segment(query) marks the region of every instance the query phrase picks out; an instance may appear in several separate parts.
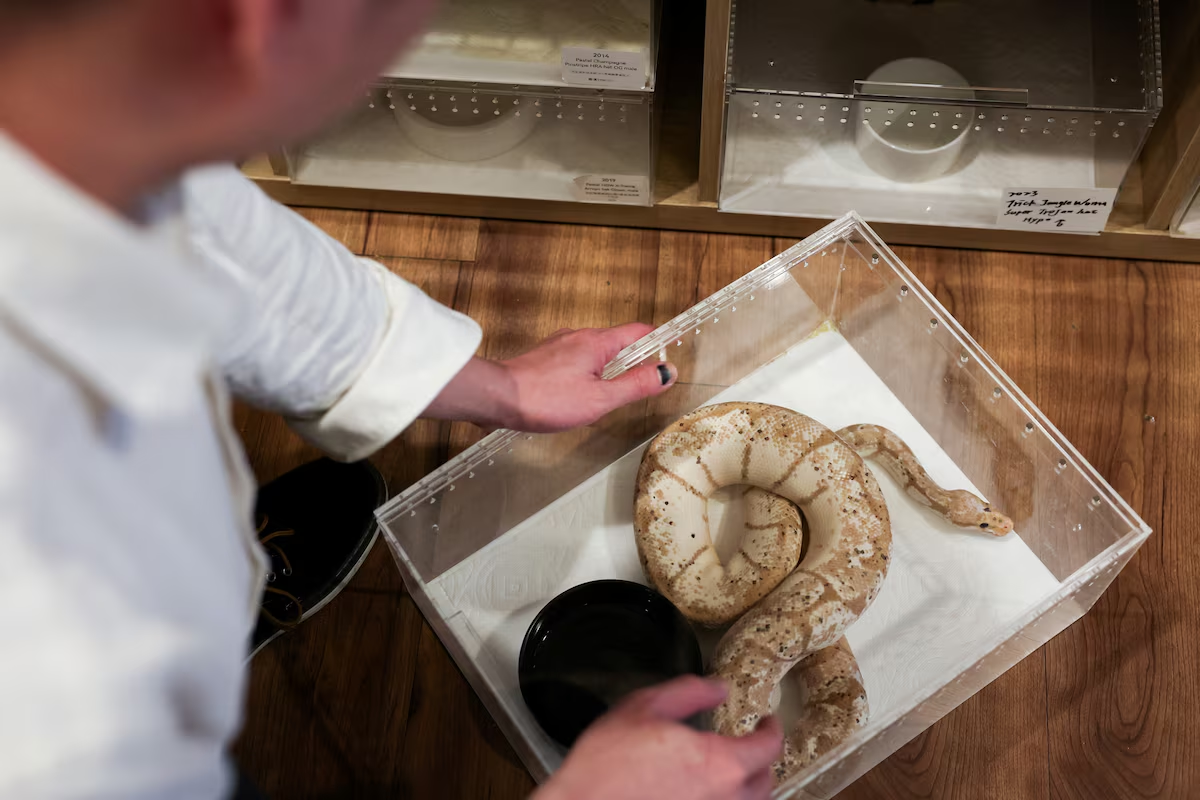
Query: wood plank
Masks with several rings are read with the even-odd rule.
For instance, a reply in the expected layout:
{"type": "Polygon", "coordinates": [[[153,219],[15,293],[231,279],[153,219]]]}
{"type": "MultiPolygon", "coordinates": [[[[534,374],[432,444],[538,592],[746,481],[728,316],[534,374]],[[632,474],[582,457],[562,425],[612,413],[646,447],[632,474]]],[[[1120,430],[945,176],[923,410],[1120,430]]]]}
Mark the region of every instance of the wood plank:
{"type": "Polygon", "coordinates": [[[659,232],[620,228],[582,227],[494,221],[484,221],[481,231],[478,261],[467,267],[460,308],[482,325],[485,333],[484,356],[505,359],[528,349],[561,328],[605,327],[634,321],[653,322],[659,232]]]}
{"type": "Polygon", "coordinates": [[[1076,380],[1043,380],[1042,401],[1079,449],[1122,493],[1156,531],[1087,616],[1047,645],[1052,791],[1055,798],[1113,797],[1130,798],[1192,796],[1200,778],[1188,744],[1200,735],[1194,710],[1200,663],[1193,630],[1195,602],[1200,598],[1200,569],[1189,554],[1195,550],[1181,513],[1193,502],[1197,465],[1192,453],[1199,439],[1195,331],[1200,290],[1193,276],[1182,269],[1159,265],[1117,263],[1040,275],[1039,328],[1056,347],[1039,347],[1039,373],[1049,376],[1076,375],[1076,380]]]}
{"type": "Polygon", "coordinates": [[[838,800],[889,800],[1007,798],[1036,799],[1049,797],[1045,752],[1046,740],[1046,717],[1044,696],[1044,663],[1039,653],[1027,658],[905,746],[837,796],[838,800]]]}
{"type": "MultiPolygon", "coordinates": [[[[1037,799],[1048,797],[1045,657],[1039,650],[913,740],[838,796],[840,800],[876,798],[954,798],[1001,797],[1037,799]]],[[[1037,389],[1037,365],[1031,345],[1035,337],[1033,258],[1013,254],[897,247],[896,254],[1009,375],[1029,394],[1037,389]]],[[[783,240],[780,249],[792,244],[783,240]]]]}
{"type": "MultiPolygon", "coordinates": [[[[497,198],[294,185],[256,172],[255,179],[270,195],[287,204],[587,225],[621,226],[650,229],[803,238],[830,222],[819,218],[721,213],[712,202],[700,201],[696,184],[650,207],[497,198]]],[[[872,228],[889,244],[1088,256],[1108,258],[1134,258],[1200,263],[1200,239],[1172,238],[1166,231],[1150,230],[1140,224],[1141,211],[1139,207],[1118,218],[1116,211],[1105,233],[1095,236],[873,222],[872,228]]]]}
{"type": "Polygon", "coordinates": [[[370,229],[364,252],[371,257],[406,257],[441,260],[474,261],[476,254],[480,220],[447,216],[436,217],[418,214],[374,213],[371,217],[370,229]]]}
{"type": "Polygon", "coordinates": [[[675,232],[663,232],[660,241],[653,324],[661,325],[770,259],[774,254],[775,243],[768,237],[730,236],[675,232]]]}
{"type": "Polygon", "coordinates": [[[415,285],[437,302],[454,308],[458,291],[460,277],[463,273],[463,265],[458,261],[415,258],[376,257],[377,260],[395,274],[415,285]]]}
{"type": "Polygon", "coordinates": [[[364,211],[320,208],[297,207],[293,209],[347,247],[350,251],[358,255],[363,255],[366,241],[369,214],[364,211]]]}
{"type": "Polygon", "coordinates": [[[400,766],[402,791],[397,796],[417,798],[491,798],[495,800],[525,798],[534,790],[534,783],[503,735],[430,628],[426,625],[422,630],[408,721],[400,766]]]}
{"type": "Polygon", "coordinates": [[[268,797],[280,798],[405,795],[399,788],[403,777],[400,770],[416,666],[416,658],[423,622],[411,600],[401,592],[362,591],[353,585],[305,624],[268,645],[251,664],[246,720],[234,753],[239,765],[268,797]]]}

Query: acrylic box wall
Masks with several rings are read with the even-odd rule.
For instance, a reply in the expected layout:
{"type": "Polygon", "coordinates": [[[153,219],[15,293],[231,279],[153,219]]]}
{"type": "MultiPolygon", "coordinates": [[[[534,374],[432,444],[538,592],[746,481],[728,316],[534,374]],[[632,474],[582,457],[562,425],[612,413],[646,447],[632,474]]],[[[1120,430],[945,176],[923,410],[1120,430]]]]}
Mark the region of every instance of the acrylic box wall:
{"type": "Polygon", "coordinates": [[[569,3],[534,0],[506,0],[497,3],[486,0],[445,0],[439,4],[427,30],[406,55],[383,74],[388,77],[459,81],[487,80],[496,83],[548,86],[568,86],[562,74],[562,51],[564,47],[586,47],[641,60],[643,84],[639,88],[653,91],[655,74],[657,6],[655,0],[583,0],[569,3]]]}
{"type": "Polygon", "coordinates": [[[985,0],[923,4],[828,0],[794,3],[771,0],[737,0],[733,10],[721,208],[726,211],[792,215],[835,216],[853,208],[869,220],[994,227],[1005,187],[1119,189],[1161,106],[1156,4],[1151,0],[985,0]],[[872,79],[880,67],[915,58],[939,64],[962,81],[911,67],[885,79],[872,79]],[[914,147],[882,147],[878,141],[902,131],[923,133],[932,140],[914,147]],[[953,159],[941,158],[940,142],[956,140],[953,159]],[[911,169],[913,161],[926,163],[928,169],[911,169]]]}
{"type": "Polygon", "coordinates": [[[296,184],[517,198],[650,205],[653,188],[653,95],[647,93],[424,81],[389,81],[368,93],[354,113],[315,139],[288,152],[291,179],[296,184]]]}
{"type": "Polygon", "coordinates": [[[826,797],[838,791],[1082,615],[1150,533],[1146,526],[1044,418],[857,216],[849,215],[772,260],[630,347],[609,366],[608,376],[665,353],[680,369],[679,384],[663,396],[620,411],[583,430],[554,435],[494,434],[418,483],[379,511],[386,538],[416,602],[535,777],[543,779],[556,768],[563,754],[538,728],[519,697],[515,656],[526,626],[545,602],[572,585],[604,576],[643,581],[632,538],[633,481],[641,451],[650,438],[680,415],[716,399],[754,399],[787,405],[835,426],[864,421],[889,425],[903,435],[939,481],[976,490],[1014,518],[1017,533],[1001,540],[950,530],[881,477],[893,522],[896,560],[878,599],[848,633],[863,669],[872,711],[868,726],[779,791],[780,796],[826,797]]]}

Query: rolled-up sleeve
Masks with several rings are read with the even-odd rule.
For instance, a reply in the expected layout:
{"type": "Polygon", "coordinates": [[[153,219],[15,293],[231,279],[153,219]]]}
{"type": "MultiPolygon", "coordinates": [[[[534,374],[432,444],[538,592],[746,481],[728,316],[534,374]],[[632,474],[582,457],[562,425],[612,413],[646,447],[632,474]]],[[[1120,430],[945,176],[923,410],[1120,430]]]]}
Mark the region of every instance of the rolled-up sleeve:
{"type": "Polygon", "coordinates": [[[270,199],[230,165],[192,171],[183,184],[189,242],[204,265],[239,284],[246,301],[237,330],[230,331],[220,365],[234,393],[254,405],[283,413],[298,433],[333,456],[347,460],[362,459],[384,445],[411,424],[474,355],[482,334],[472,320],[439,304],[374,261],[356,256],[296,213],[270,199]]]}

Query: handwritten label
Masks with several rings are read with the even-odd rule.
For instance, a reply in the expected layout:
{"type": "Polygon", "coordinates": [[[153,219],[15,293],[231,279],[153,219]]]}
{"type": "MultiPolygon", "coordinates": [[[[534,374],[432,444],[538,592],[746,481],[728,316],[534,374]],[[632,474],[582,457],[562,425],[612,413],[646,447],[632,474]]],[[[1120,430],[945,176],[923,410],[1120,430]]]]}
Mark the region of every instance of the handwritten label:
{"type": "Polygon", "coordinates": [[[644,52],[605,50],[580,47],[562,47],[562,76],[564,82],[571,85],[631,89],[644,89],[647,82],[644,52]]]}
{"type": "Polygon", "coordinates": [[[596,202],[605,202],[617,204],[647,204],[649,197],[649,182],[647,176],[597,175],[585,175],[574,179],[574,193],[577,199],[596,202]]]}
{"type": "Polygon", "coordinates": [[[1116,189],[1082,189],[1008,188],[1003,191],[997,226],[1007,229],[1096,234],[1104,229],[1115,200],[1116,189]]]}

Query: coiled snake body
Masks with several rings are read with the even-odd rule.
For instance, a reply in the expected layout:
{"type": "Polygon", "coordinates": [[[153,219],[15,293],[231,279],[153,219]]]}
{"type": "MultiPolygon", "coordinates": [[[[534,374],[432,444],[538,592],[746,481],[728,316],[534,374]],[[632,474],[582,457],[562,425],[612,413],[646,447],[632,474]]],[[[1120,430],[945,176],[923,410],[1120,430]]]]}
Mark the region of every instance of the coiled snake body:
{"type": "Polygon", "coordinates": [[[807,702],[775,768],[778,780],[792,775],[866,723],[867,705],[862,680],[844,634],[876,596],[887,573],[892,533],[885,499],[863,457],[872,458],[897,479],[908,495],[957,525],[1004,536],[1013,524],[969,492],[943,490],[931,479],[902,440],[883,427],[859,424],[835,432],[809,417],[776,406],[738,402],[702,407],[678,420],[655,439],[645,453],[638,476],[634,529],[641,563],[654,586],[694,622],[716,626],[737,620],[719,641],[712,669],[730,683],[730,695],[714,714],[714,729],[729,736],[749,734],[777,703],[780,682],[788,675],[802,685],[807,702]],[[714,548],[708,526],[707,499],[720,488],[738,484],[756,487],[746,491],[746,529],[738,552],[723,565],[714,548]],[[804,549],[798,506],[807,520],[810,540],[804,549]]]}

